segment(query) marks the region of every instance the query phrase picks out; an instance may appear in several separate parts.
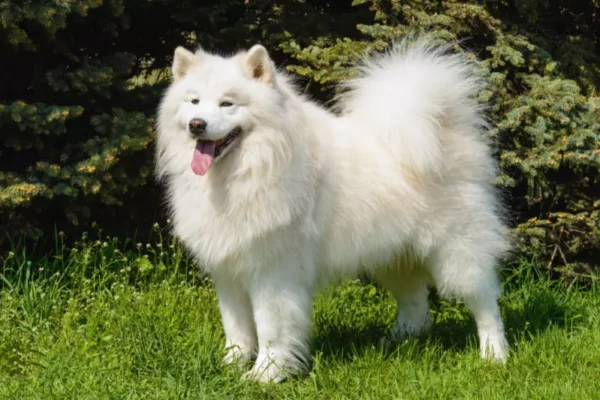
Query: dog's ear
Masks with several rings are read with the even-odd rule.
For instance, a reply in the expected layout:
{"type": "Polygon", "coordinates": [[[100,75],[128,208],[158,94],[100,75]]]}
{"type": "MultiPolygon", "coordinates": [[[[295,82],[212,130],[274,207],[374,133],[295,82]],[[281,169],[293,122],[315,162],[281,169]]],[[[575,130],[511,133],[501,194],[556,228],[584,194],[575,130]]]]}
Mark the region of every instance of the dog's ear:
{"type": "Polygon", "coordinates": [[[275,77],[275,68],[266,49],[261,45],[254,45],[248,52],[245,60],[245,64],[251,76],[258,81],[271,85],[273,84],[275,77]]]}
{"type": "Polygon", "coordinates": [[[174,80],[178,80],[184,77],[196,61],[198,56],[183,47],[180,46],[176,48],[174,55],[172,67],[172,73],[174,80]]]}

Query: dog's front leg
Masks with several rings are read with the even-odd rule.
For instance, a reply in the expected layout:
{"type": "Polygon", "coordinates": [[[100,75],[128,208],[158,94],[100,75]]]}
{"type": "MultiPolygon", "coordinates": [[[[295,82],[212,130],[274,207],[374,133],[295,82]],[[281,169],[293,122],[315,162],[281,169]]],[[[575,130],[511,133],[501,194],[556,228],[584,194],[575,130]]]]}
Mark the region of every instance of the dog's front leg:
{"type": "Polygon", "coordinates": [[[313,291],[313,286],[310,276],[305,268],[288,264],[281,270],[271,270],[252,282],[248,292],[251,298],[257,332],[259,347],[257,358],[253,368],[246,374],[246,378],[261,382],[279,382],[304,367],[309,353],[308,345],[311,323],[311,303],[313,291]]]}
{"type": "Polygon", "coordinates": [[[221,314],[222,322],[226,337],[226,353],[224,358],[224,362],[230,364],[237,364],[241,367],[251,360],[257,348],[257,344],[256,331],[250,299],[244,287],[234,280],[226,276],[213,276],[213,280],[216,288],[221,314]]]}

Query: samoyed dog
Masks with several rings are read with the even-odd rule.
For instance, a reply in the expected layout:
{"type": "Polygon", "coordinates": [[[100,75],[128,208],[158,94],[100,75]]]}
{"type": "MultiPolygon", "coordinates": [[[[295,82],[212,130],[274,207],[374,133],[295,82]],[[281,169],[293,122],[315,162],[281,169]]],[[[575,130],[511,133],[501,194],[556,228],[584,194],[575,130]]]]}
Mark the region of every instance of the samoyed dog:
{"type": "Polygon", "coordinates": [[[279,381],[306,366],[311,326],[311,297],[322,284],[336,278],[366,273],[392,293],[399,306],[395,325],[388,340],[419,333],[431,326],[427,298],[429,285],[435,286],[443,297],[463,300],[476,319],[482,357],[504,362],[509,352],[497,299],[501,291],[495,266],[509,249],[498,200],[492,185],[497,169],[483,136],[487,125],[473,96],[482,85],[471,65],[462,57],[421,39],[397,43],[390,51],[363,61],[338,100],[336,113],[326,109],[299,94],[287,75],[277,69],[263,45],[227,57],[200,50],[193,52],[177,47],[172,67],[173,81],[161,101],[157,123],[157,176],[165,180],[174,232],[214,281],[226,337],[225,363],[255,362],[245,377],[262,382],[279,381]]]}

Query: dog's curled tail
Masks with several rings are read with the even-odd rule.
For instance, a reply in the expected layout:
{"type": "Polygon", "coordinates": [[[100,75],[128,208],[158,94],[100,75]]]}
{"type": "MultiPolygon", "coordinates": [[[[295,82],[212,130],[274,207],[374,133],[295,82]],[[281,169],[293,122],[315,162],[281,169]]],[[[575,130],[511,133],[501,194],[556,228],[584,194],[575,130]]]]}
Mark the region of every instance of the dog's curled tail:
{"type": "Polygon", "coordinates": [[[482,106],[475,101],[474,96],[482,87],[483,82],[476,71],[476,65],[462,54],[452,54],[449,46],[434,46],[426,37],[414,40],[406,39],[393,45],[389,51],[366,59],[358,69],[359,77],[344,83],[345,89],[338,100],[338,107],[352,129],[360,129],[363,134],[374,140],[382,140],[388,150],[393,152],[400,162],[417,173],[442,173],[444,152],[442,142],[445,134],[480,135],[486,123],[482,115],[482,106]]]}

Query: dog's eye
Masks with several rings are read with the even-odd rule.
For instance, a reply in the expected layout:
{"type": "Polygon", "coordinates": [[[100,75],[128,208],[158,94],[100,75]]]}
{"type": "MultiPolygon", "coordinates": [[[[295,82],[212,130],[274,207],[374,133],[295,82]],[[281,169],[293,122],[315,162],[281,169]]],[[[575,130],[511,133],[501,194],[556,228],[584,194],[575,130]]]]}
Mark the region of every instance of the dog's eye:
{"type": "Polygon", "coordinates": [[[195,98],[196,99],[192,99],[191,102],[191,103],[195,105],[198,104],[199,104],[199,99],[195,98]]]}
{"type": "Polygon", "coordinates": [[[233,105],[232,103],[227,101],[224,101],[220,103],[220,107],[229,107],[233,105]]]}

